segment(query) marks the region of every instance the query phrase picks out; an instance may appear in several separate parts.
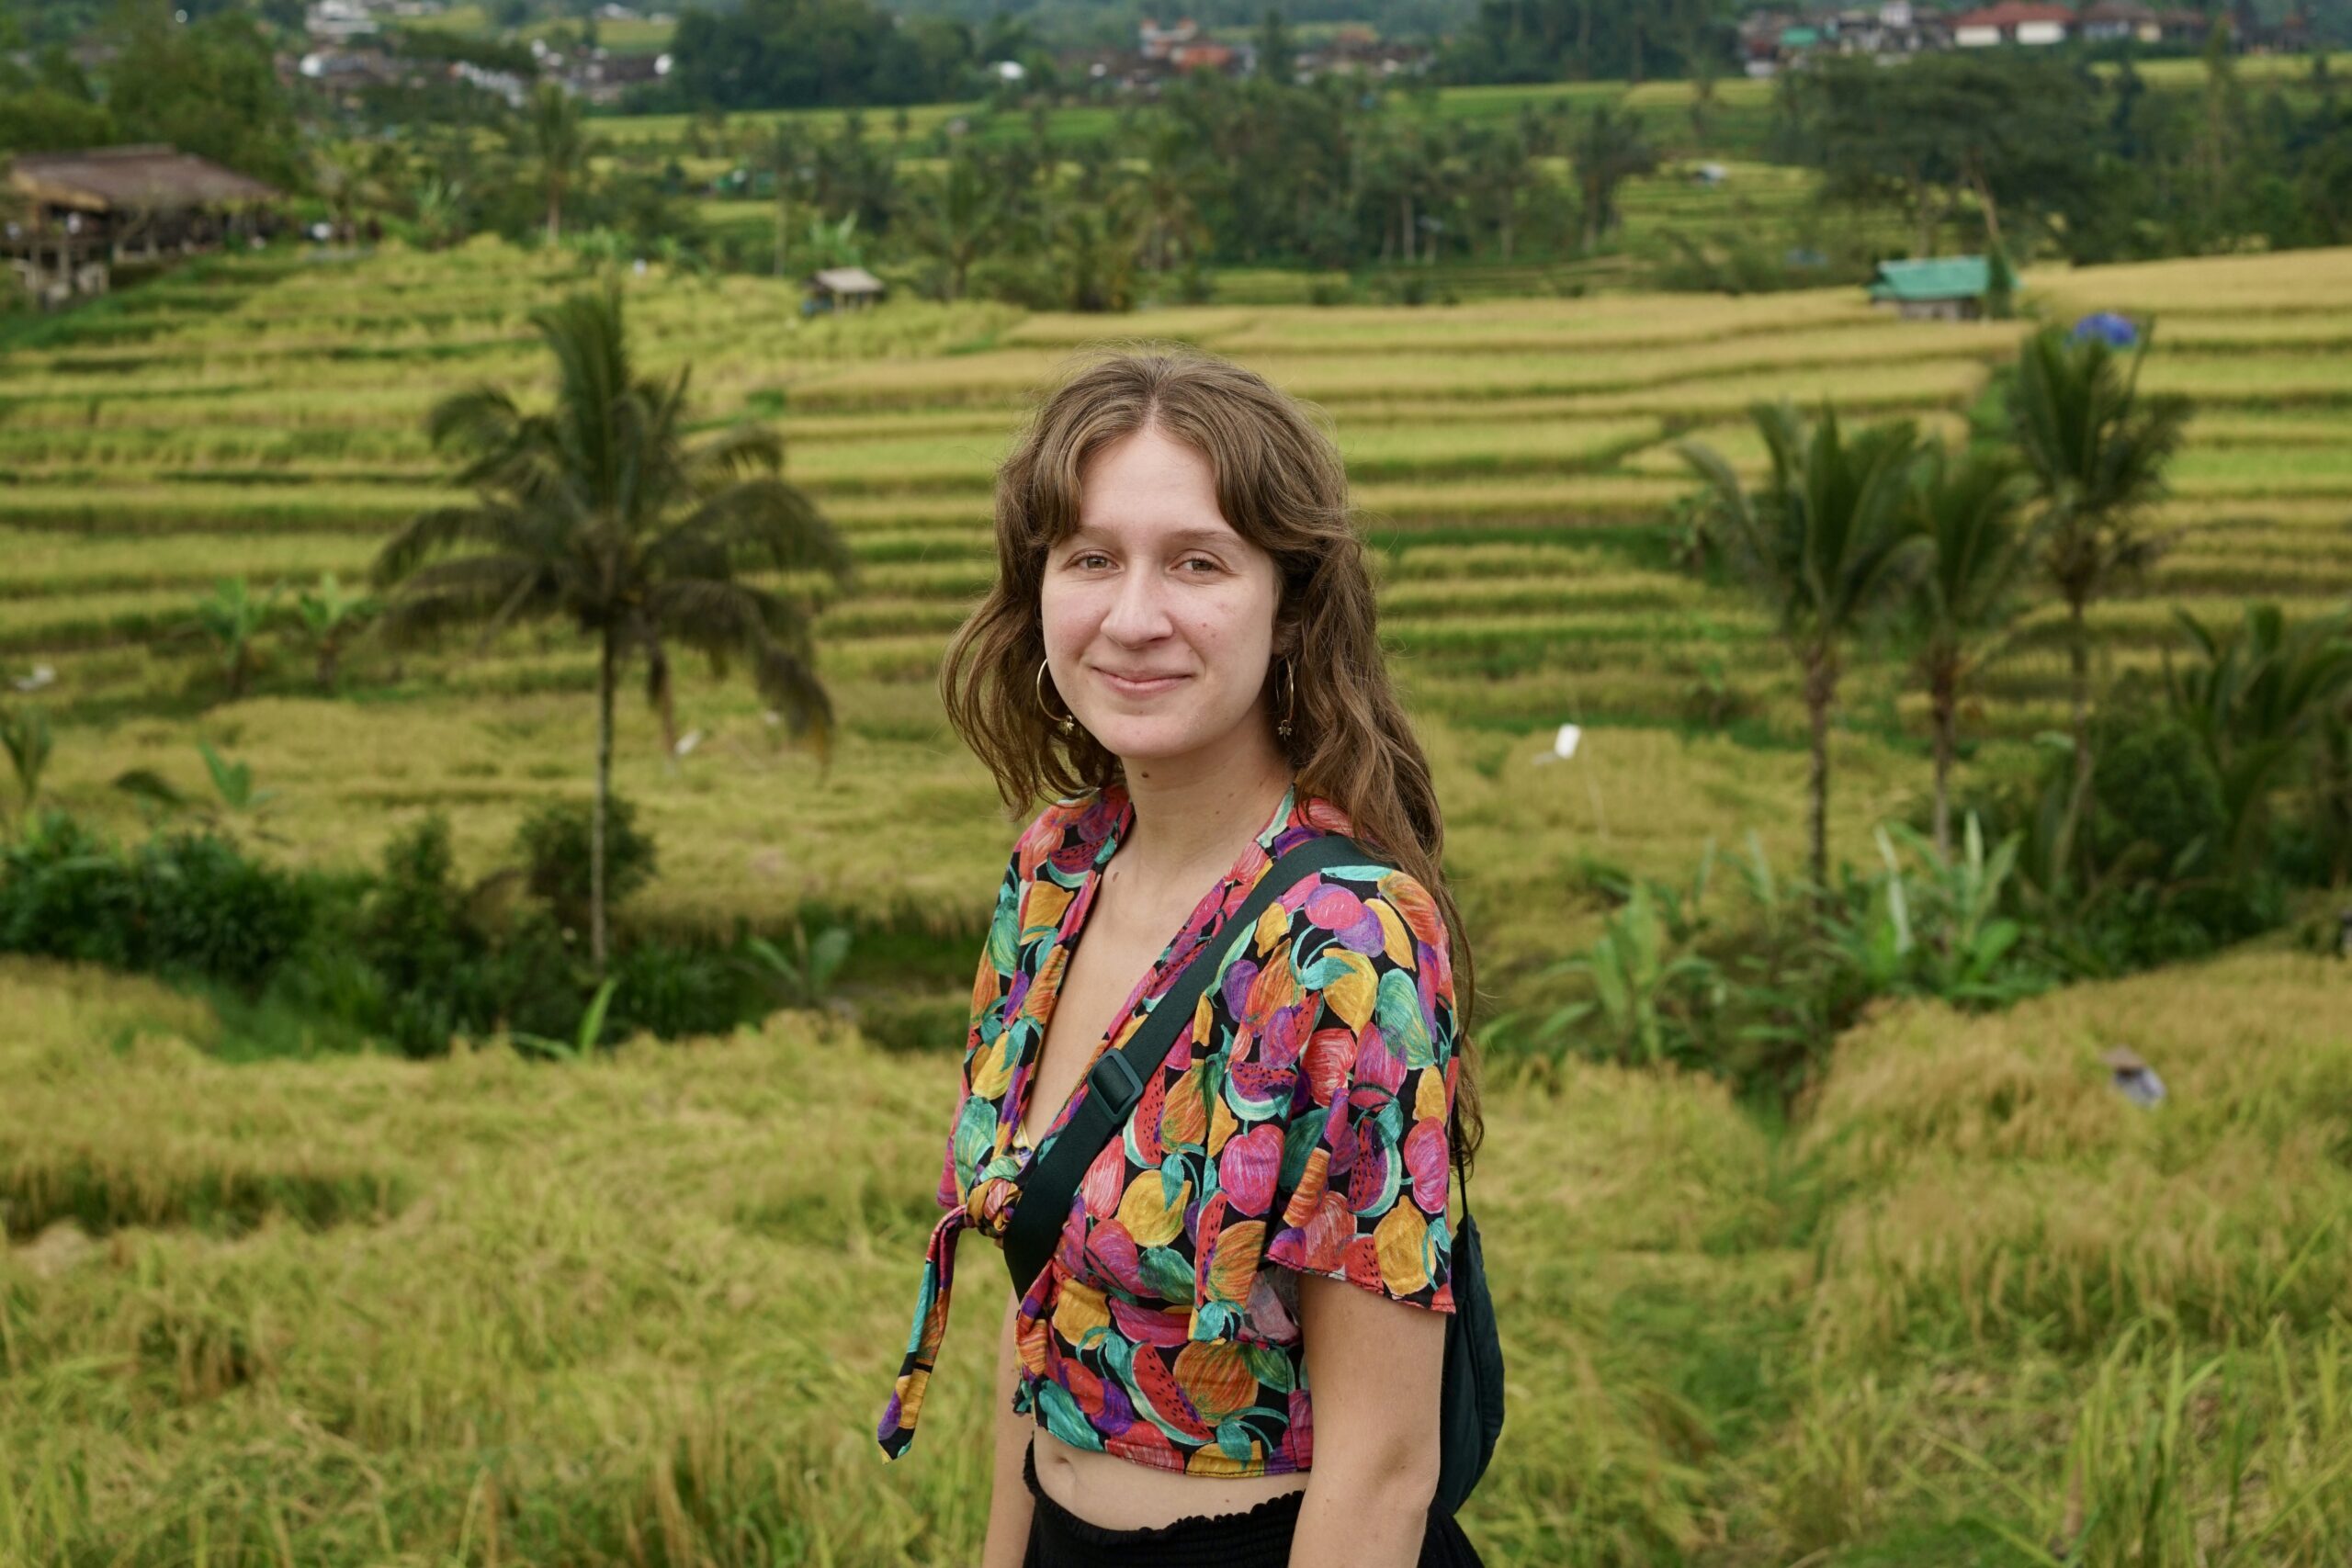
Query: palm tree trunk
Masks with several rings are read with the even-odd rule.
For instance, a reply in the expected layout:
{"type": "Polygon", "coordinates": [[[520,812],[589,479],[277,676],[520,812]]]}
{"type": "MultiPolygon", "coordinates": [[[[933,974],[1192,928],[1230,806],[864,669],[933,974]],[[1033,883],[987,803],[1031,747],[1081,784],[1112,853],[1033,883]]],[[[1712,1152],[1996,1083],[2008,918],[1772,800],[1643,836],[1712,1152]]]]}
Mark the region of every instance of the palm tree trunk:
{"type": "Polygon", "coordinates": [[[551,181],[549,185],[546,223],[546,234],[548,244],[552,245],[560,242],[561,194],[560,183],[551,181]]]}
{"type": "Polygon", "coordinates": [[[1931,678],[1931,725],[1933,753],[1933,838],[1939,858],[1949,863],[1951,852],[1949,782],[1955,749],[1956,710],[1956,683],[1952,671],[1939,668],[1931,678]]]}
{"type": "Polygon", "coordinates": [[[2093,763],[2088,731],[2089,711],[2089,654],[2083,601],[2078,598],[2069,598],[2069,641],[2071,728],[2074,754],[2073,780],[2067,808],[2058,834],[2058,870],[2062,874],[2071,863],[2072,846],[2089,802],[2093,763]]]}
{"type": "Polygon", "coordinates": [[[1828,716],[1835,697],[1838,671],[1834,651],[1817,647],[1805,653],[1804,700],[1808,710],[1809,745],[1808,791],[1809,798],[1809,867],[1819,902],[1826,905],[1827,897],[1826,851],[1826,822],[1829,788],[1828,716]]]}
{"type": "Polygon", "coordinates": [[[607,953],[605,892],[605,834],[613,737],[615,649],[612,632],[603,632],[599,671],[596,778],[593,806],[590,852],[591,867],[591,957],[597,979],[604,978],[607,953]]]}

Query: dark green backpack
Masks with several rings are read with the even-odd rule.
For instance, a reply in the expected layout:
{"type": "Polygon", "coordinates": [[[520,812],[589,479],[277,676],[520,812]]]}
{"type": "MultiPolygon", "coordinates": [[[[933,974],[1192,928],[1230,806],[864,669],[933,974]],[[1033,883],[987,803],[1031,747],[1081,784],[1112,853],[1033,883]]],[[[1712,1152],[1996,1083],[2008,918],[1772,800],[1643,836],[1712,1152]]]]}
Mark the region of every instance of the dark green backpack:
{"type": "MultiPolygon", "coordinates": [[[[1015,1294],[1024,1293],[1049,1263],[1084,1171],[1119,1128],[1143,1093],[1143,1071],[1166,1058],[1181,1021],[1190,1018],[1213,974],[1211,943],[1204,942],[1174,983],[1125,1044],[1098,1057],[1086,1075],[1088,1092],[1069,1122],[1016,1183],[1022,1193],[1005,1234],[1003,1248],[1015,1294]]],[[[1450,1278],[1454,1311],[1448,1316],[1441,1404],[1441,1471],[1434,1504],[1451,1515],[1469,1495],[1488,1465],[1504,1421],[1503,1362],[1475,1222],[1468,1212],[1466,1175],[1463,1180],[1463,1221],[1452,1240],[1450,1278]]],[[[1279,857],[1219,931],[1248,931],[1268,906],[1304,876],[1335,864],[1382,864],[1345,834],[1324,834],[1297,845],[1279,857]]]]}

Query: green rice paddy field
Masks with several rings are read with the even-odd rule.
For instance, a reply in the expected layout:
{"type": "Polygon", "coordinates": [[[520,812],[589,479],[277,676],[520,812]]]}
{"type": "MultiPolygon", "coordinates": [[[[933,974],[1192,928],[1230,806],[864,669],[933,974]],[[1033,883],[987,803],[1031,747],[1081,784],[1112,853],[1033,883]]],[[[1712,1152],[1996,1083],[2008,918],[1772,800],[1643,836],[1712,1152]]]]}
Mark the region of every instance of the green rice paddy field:
{"type": "MultiPolygon", "coordinates": [[[[633,1045],[592,1068],[536,1067],[510,1053],[231,1065],[221,1021],[191,999],[93,971],[0,961],[0,1563],[968,1563],[983,1525],[989,1310],[966,1303],[914,1454],[885,1468],[870,1437],[906,1332],[954,1056],[886,1054],[830,1016],[784,1014],[729,1041],[633,1045]]],[[[1479,1203],[1511,1358],[1512,1427],[1468,1521],[1492,1562],[2341,1564],[2352,1551],[2352,1037],[2342,969],[2262,943],[2203,966],[2072,990],[1990,1020],[1894,1009],[1855,1032],[1800,1128],[1764,1129],[1707,1082],[1593,1068],[1491,1067],[1479,1203]],[[2175,1101],[2150,1116],[2109,1091],[2096,1053],[2121,1040],[2161,1066],[2175,1101]]],[[[708,738],[679,763],[634,695],[621,705],[616,778],[660,843],[662,873],[624,918],[674,930],[777,925],[806,906],[854,919],[866,952],[919,954],[927,983],[957,991],[1013,825],[938,714],[937,656],[989,575],[989,479],[1032,389],[1109,330],[1227,352],[1322,406],[1348,456],[1383,578],[1383,631],[1433,759],[1487,1009],[1527,1001],[1530,972],[1593,931],[1589,858],[1679,876],[1711,837],[1795,861],[1803,762],[1792,685],[1756,610],[1671,565],[1666,509],[1687,490],[1670,444],[1695,433],[1750,464],[1744,404],[1783,394],[1957,432],[2023,325],[1901,323],[1844,291],[1746,299],[1628,296],[1395,310],[1216,306],[1109,321],[913,302],[812,325],[783,286],[656,273],[629,281],[633,331],[647,368],[691,363],[702,418],[768,417],[860,563],[857,589],[823,607],[820,665],[844,723],[831,767],[777,746],[748,689],[689,679],[680,716],[708,738]],[[1534,768],[1555,724],[1596,727],[1576,763],[1534,768]],[[1748,708],[1720,731],[1690,716],[1709,686],[1748,708]]],[[[351,865],[427,810],[448,813],[463,870],[488,870],[531,806],[589,786],[592,662],[563,632],[401,659],[362,647],[340,700],[316,695],[290,644],[236,704],[178,634],[213,579],[358,578],[386,528],[447,495],[421,423],[435,399],[480,378],[545,395],[526,312],[574,279],[496,244],[326,265],[246,260],[131,290],[0,355],[0,670],[53,667],[51,798],[130,832],[137,816],[107,780],[143,765],[195,789],[198,734],[254,766],[288,858],[351,865]]],[[[2155,667],[2175,603],[2220,617],[2256,597],[2313,612],[2352,593],[2352,251],[2032,274],[2030,305],[2059,321],[2099,307],[2159,315],[2148,383],[2193,394],[2199,412],[2163,521],[2179,538],[2143,590],[2094,613],[2106,674],[2155,667]]],[[[1917,711],[1889,659],[1864,658],[1836,745],[1838,846],[1850,856],[1925,784],[1917,711]]],[[[2030,647],[2001,667],[1977,733],[2010,746],[2059,714],[2061,656],[2030,647]]]]}

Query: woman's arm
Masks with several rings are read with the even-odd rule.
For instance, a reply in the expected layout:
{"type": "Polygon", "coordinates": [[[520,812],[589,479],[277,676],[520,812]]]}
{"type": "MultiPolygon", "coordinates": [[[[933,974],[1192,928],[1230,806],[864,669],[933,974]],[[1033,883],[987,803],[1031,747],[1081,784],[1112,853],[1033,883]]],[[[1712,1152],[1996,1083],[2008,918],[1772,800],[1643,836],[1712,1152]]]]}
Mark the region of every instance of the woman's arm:
{"type": "Polygon", "coordinates": [[[1015,1333],[1019,1298],[1009,1299],[1000,1337],[994,1418],[994,1464],[989,1522],[980,1568],[1020,1568],[1025,1554],[1035,1504],[1023,1480],[1023,1456],[1035,1430],[1032,1417],[1012,1412],[1011,1402],[1019,1379],[1015,1333]]]}
{"type": "Polygon", "coordinates": [[[1290,1568],[1410,1568],[1419,1561],[1440,1468],[1440,1405],[1447,1316],[1423,1307],[1385,1299],[1349,1281],[1306,1274],[1299,1279],[1299,1317],[1313,1411],[1313,1464],[1288,1558],[1290,1568]]]}

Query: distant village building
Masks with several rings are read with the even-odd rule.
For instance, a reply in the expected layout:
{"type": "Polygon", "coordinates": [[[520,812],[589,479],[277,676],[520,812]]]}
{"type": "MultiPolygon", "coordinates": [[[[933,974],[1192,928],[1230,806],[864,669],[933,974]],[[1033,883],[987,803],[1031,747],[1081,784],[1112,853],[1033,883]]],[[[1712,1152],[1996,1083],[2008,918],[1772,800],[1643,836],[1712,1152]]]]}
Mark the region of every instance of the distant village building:
{"type": "Polygon", "coordinates": [[[821,311],[864,309],[880,300],[887,288],[877,277],[861,266],[820,269],[807,280],[804,309],[821,311]]]}
{"type": "MultiPolygon", "coordinates": [[[[2159,9],[2135,0],[2094,0],[2078,12],[2063,5],[2020,3],[2012,0],[1950,15],[1906,0],[1886,0],[1874,6],[1836,6],[1750,11],[1737,24],[1737,48],[1746,75],[1769,79],[1817,55],[1858,55],[1890,62],[1923,52],[1958,48],[2047,47],[2078,38],[2086,43],[2193,46],[2203,41],[2210,21],[2200,11],[2179,8],[2159,9]]],[[[2252,51],[2303,48],[2309,32],[2297,12],[2278,24],[2242,24],[2233,29],[2233,47],[2252,51]]]]}
{"type": "Polygon", "coordinates": [[[302,80],[346,103],[356,103],[358,95],[368,89],[398,85],[421,74],[413,62],[398,61],[370,41],[358,48],[323,48],[302,55],[295,70],[302,80]]]}
{"type": "Polygon", "coordinates": [[[669,54],[615,54],[599,47],[574,66],[565,78],[567,85],[590,103],[604,107],[616,104],[631,89],[652,85],[667,75],[673,61],[669,54]]]}
{"type": "Polygon", "coordinates": [[[311,39],[338,42],[374,35],[379,31],[379,25],[363,0],[314,0],[307,8],[304,20],[305,31],[311,39]]]}
{"type": "Polygon", "coordinates": [[[1426,46],[1407,42],[1383,42],[1374,29],[1360,23],[1340,24],[1323,42],[1295,53],[1291,65],[1294,78],[1306,82],[1329,74],[1361,74],[1385,77],[1420,73],[1427,69],[1432,55],[1426,46]]]}
{"type": "Polygon", "coordinates": [[[1738,45],[1746,75],[1768,79],[1810,55],[1829,53],[1892,60],[1951,46],[1951,33],[1941,15],[1922,12],[1908,0],[1887,0],[1879,6],[1815,10],[1800,13],[1774,10],[1749,13],[1739,25],[1738,45]]]}
{"type": "Polygon", "coordinates": [[[2080,16],[2081,35],[2086,42],[2110,42],[2129,39],[2144,43],[2163,42],[2163,28],[2154,8],[2128,0],[2098,0],[2084,8],[2080,16]]]}
{"type": "Polygon", "coordinates": [[[1193,18],[1185,17],[1170,27],[1162,28],[1150,16],[1141,19],[1138,28],[1138,51],[1145,60],[1169,60],[1178,49],[1189,46],[1199,40],[1200,28],[1193,18]]]}
{"type": "Polygon", "coordinates": [[[2063,43],[2075,34],[2076,14],[2065,6],[2030,3],[2026,0],[2003,0],[2000,4],[1962,13],[1950,20],[1954,42],[1960,48],[1995,47],[2005,44],[2036,47],[2063,43]]]}
{"type": "Polygon", "coordinates": [[[519,109],[528,96],[528,88],[523,78],[514,73],[490,69],[467,61],[450,62],[449,75],[452,80],[463,82],[481,91],[498,96],[513,108],[519,109]]]}
{"type": "Polygon", "coordinates": [[[213,248],[274,231],[282,191],[206,159],[158,143],[18,155],[7,170],[10,190],[29,211],[29,217],[9,220],[0,231],[0,249],[34,299],[46,309],[108,289],[113,265],[133,259],[156,260],[213,248]]]}
{"type": "Polygon", "coordinates": [[[1983,254],[1912,260],[1888,260],[1878,264],[1878,279],[1869,287],[1869,297],[1874,304],[1890,307],[1905,319],[1945,320],[1975,320],[1984,316],[1991,279],[1988,261],[1983,254]]]}

